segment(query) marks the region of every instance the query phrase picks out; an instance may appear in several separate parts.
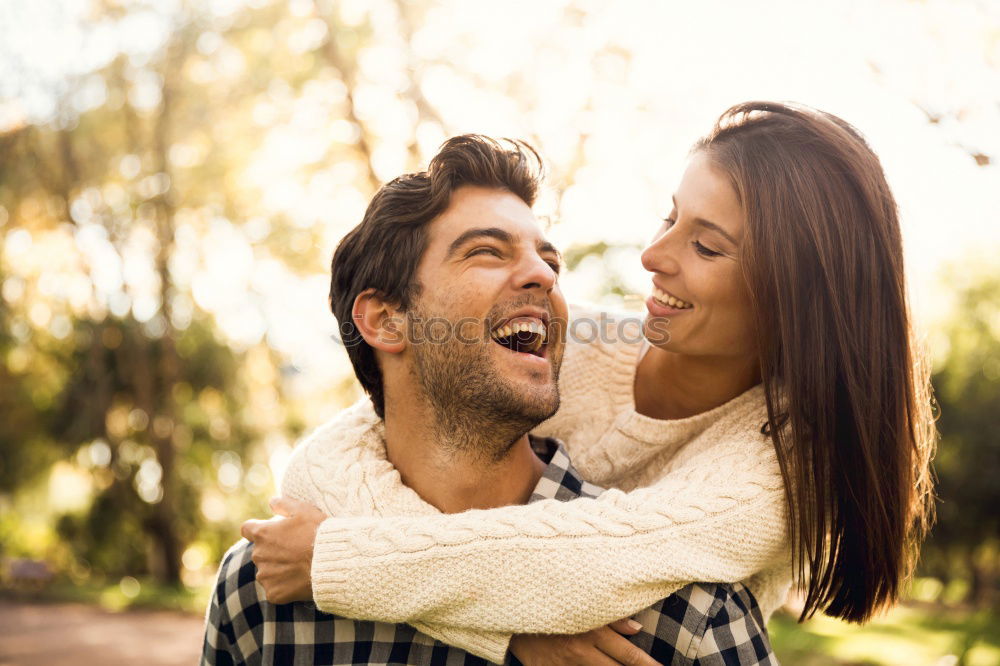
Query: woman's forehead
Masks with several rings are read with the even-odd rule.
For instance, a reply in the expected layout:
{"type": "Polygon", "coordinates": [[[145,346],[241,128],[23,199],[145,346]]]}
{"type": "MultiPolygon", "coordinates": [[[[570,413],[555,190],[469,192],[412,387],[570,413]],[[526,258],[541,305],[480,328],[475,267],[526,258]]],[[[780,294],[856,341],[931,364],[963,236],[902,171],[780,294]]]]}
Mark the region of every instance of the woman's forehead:
{"type": "Polygon", "coordinates": [[[744,215],[738,196],[727,174],[713,162],[704,152],[700,151],[691,158],[673,197],[674,204],[680,214],[709,220],[737,236],[742,228],[744,215]]]}

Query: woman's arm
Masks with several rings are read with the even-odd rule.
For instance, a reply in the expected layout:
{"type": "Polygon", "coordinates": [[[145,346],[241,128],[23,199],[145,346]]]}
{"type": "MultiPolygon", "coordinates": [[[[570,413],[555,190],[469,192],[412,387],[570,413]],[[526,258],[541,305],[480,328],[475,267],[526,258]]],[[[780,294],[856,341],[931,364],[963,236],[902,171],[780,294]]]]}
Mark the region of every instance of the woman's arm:
{"type": "Polygon", "coordinates": [[[527,505],[449,515],[377,518],[335,518],[324,521],[317,532],[312,567],[313,596],[320,609],[346,616],[390,622],[419,622],[493,632],[522,633],[579,633],[627,616],[658,601],[691,581],[728,582],[741,580],[773,564],[786,553],[785,505],[781,479],[765,442],[760,451],[742,449],[731,456],[671,473],[655,486],[627,493],[611,490],[594,499],[546,500],[527,505]]]}
{"type": "MultiPolygon", "coordinates": [[[[640,666],[657,666],[657,662],[622,636],[636,634],[642,626],[628,618],[582,634],[561,636],[523,635],[512,637],[505,633],[479,631],[413,622],[413,626],[431,637],[497,663],[502,663],[509,648],[525,666],[569,664],[603,665],[613,663],[640,666]]],[[[319,509],[305,502],[289,498],[276,498],[271,501],[271,508],[279,518],[268,520],[252,520],[245,522],[242,528],[243,536],[254,543],[252,558],[258,570],[257,581],[264,589],[267,600],[278,604],[312,600],[310,571],[313,545],[318,527],[325,517],[319,509]]]]}

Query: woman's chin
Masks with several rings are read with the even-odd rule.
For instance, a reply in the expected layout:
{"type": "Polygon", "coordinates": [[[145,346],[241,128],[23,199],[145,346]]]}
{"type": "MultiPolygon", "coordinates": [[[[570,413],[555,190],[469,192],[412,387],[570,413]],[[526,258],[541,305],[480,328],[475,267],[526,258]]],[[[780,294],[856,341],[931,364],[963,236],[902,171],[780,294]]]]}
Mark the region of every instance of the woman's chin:
{"type": "Polygon", "coordinates": [[[646,340],[651,346],[670,351],[677,351],[675,337],[670,330],[668,320],[661,318],[647,317],[643,324],[643,335],[646,340]]]}

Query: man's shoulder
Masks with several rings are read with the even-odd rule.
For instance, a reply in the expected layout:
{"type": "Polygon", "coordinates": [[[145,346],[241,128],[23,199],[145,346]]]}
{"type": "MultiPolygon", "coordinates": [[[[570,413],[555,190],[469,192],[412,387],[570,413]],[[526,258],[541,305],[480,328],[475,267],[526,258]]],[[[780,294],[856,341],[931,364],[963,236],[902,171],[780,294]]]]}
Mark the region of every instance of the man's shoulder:
{"type": "Polygon", "coordinates": [[[383,421],[376,413],[370,400],[365,398],[335,414],[332,418],[316,428],[296,445],[295,453],[302,451],[316,451],[329,452],[352,448],[366,435],[383,427],[383,421]]]}
{"type": "Polygon", "coordinates": [[[392,624],[344,618],[320,611],[312,601],[298,601],[286,604],[273,604],[264,597],[262,588],[255,581],[256,569],[252,560],[253,544],[243,539],[227,551],[220,567],[212,600],[209,609],[201,666],[310,663],[365,664],[407,663],[420,664],[457,664],[463,666],[486,666],[484,660],[444,644],[406,624],[392,624]]]}
{"type": "Polygon", "coordinates": [[[323,495],[338,485],[331,476],[343,472],[349,468],[351,461],[365,455],[368,449],[360,445],[366,441],[370,444],[382,437],[383,421],[376,414],[370,400],[364,399],[338,413],[330,420],[318,427],[298,443],[289,458],[280,485],[282,495],[320,505],[323,495]]]}

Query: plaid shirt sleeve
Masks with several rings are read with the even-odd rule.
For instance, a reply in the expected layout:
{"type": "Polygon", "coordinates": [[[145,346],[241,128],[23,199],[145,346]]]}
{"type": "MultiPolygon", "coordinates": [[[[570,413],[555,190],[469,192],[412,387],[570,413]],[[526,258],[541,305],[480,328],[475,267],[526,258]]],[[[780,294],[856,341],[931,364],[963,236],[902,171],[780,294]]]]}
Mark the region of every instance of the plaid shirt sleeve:
{"type": "Polygon", "coordinates": [[[729,585],[714,585],[716,601],[709,615],[707,626],[699,644],[694,663],[699,666],[722,666],[751,664],[776,665],[777,661],[771,648],[762,614],[754,597],[744,585],[738,583],[729,585]]]}
{"type": "MultiPolygon", "coordinates": [[[[750,590],[740,583],[693,583],[633,616],[644,628],[630,640],[662,664],[700,666],[772,666],[778,663],[771,648],[763,616],[750,590]]],[[[532,444],[538,454],[548,461],[548,465],[530,501],[551,498],[567,501],[579,497],[596,497],[604,490],[583,480],[572,464],[563,446],[556,440],[533,439],[532,444]]]]}
{"type": "Polygon", "coordinates": [[[687,586],[633,617],[644,626],[642,630],[630,640],[663,664],[699,666],[773,666],[778,663],[772,651],[761,612],[753,596],[747,588],[740,583],[730,584],[694,583],[687,586]]]}

